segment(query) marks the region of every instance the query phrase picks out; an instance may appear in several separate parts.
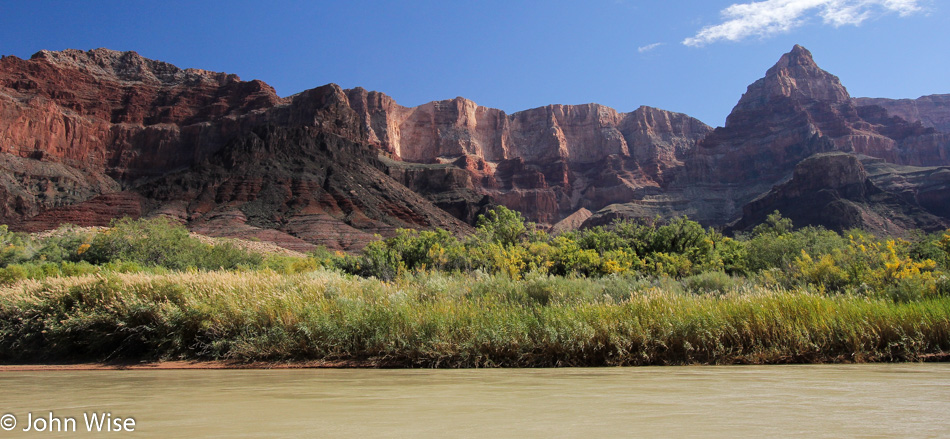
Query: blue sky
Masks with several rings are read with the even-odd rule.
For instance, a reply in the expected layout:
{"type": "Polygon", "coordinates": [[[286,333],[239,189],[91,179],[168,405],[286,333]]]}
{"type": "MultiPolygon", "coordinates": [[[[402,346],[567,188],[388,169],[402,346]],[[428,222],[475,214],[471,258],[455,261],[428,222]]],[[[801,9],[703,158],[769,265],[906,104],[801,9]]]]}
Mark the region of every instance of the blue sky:
{"type": "Polygon", "coordinates": [[[713,126],[720,125],[746,88],[796,43],[810,49],[821,67],[839,76],[853,96],[908,98],[950,91],[950,5],[938,0],[873,0],[643,1],[627,0],[545,1],[275,1],[270,4],[246,1],[82,1],[0,0],[0,53],[25,58],[40,50],[111,48],[132,51],[180,66],[236,73],[244,79],[261,79],[275,87],[282,97],[334,81],[347,89],[358,86],[384,92],[406,106],[463,96],[483,105],[513,112],[548,104],[601,103],[625,112],[646,105],[689,114],[713,126]]]}

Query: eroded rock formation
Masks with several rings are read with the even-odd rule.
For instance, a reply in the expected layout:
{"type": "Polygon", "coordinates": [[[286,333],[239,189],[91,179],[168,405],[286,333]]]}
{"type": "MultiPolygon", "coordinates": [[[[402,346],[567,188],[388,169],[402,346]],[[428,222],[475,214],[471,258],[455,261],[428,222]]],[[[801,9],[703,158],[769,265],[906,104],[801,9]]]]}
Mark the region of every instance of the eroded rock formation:
{"type": "Polygon", "coordinates": [[[645,106],[626,114],[598,104],[552,105],[510,114],[460,98],[405,108],[383,93],[325,85],[282,99],[263,81],[241,81],[238,76],[177,67],[132,53],[107,50],[40,52],[28,60],[4,56],[0,65],[0,221],[22,230],[40,230],[66,222],[99,226],[118,216],[168,215],[205,234],[261,239],[302,251],[317,245],[357,250],[377,234],[389,235],[398,227],[441,227],[465,234],[478,215],[498,203],[521,211],[527,218],[561,231],[625,217],[648,218],[687,215],[708,225],[744,227],[777,208],[805,223],[847,228],[856,225],[892,232],[911,227],[936,228],[946,225],[950,146],[946,94],[911,100],[852,99],[838,78],[819,68],[808,51],[798,45],[746,91],[722,127],[715,130],[688,116],[645,106]]]}
{"type": "MultiPolygon", "coordinates": [[[[769,213],[778,211],[799,226],[822,226],[837,230],[856,228],[887,235],[903,235],[909,230],[919,229],[934,230],[950,227],[950,221],[929,211],[920,204],[917,190],[926,186],[921,182],[909,183],[905,177],[901,183],[889,180],[903,173],[946,189],[950,179],[950,169],[944,168],[940,170],[905,167],[901,169],[883,169],[884,161],[864,156],[863,160],[874,167],[875,173],[872,178],[857,155],[838,152],[813,155],[797,164],[790,180],[774,188],[768,193],[744,206],[743,218],[731,227],[735,230],[750,230],[756,225],[764,222],[769,213]]],[[[950,194],[944,194],[941,201],[950,201],[950,194]]]]}
{"type": "MultiPolygon", "coordinates": [[[[794,169],[800,180],[790,187],[800,187],[805,170],[798,168],[799,163],[816,154],[838,151],[878,158],[893,164],[907,166],[950,165],[950,136],[918,123],[890,115],[881,107],[868,105],[858,106],[837,78],[817,66],[810,52],[800,46],[796,46],[767,71],[765,76],[751,85],[728,117],[725,126],[714,130],[691,149],[660,194],[650,194],[603,210],[589,220],[587,224],[601,224],[618,217],[650,218],[655,216],[686,215],[710,225],[722,225],[740,218],[762,218],[773,211],[762,212],[754,206],[765,206],[759,199],[750,208],[749,203],[793,177],[794,169]]],[[[807,224],[824,224],[830,227],[840,227],[836,211],[819,209],[814,213],[821,218],[803,218],[807,224]]],[[[826,159],[806,162],[805,166],[827,163],[826,159]]]]}
{"type": "Polygon", "coordinates": [[[346,90],[351,107],[360,115],[366,140],[405,163],[444,165],[450,166],[394,166],[393,175],[410,187],[445,205],[450,198],[457,203],[465,197],[452,194],[461,182],[470,192],[490,196],[503,204],[521,211],[531,220],[551,225],[580,208],[596,210],[610,204],[625,201],[639,188],[660,186],[666,170],[680,166],[685,155],[711,128],[689,116],[648,107],[624,114],[598,104],[576,105],[551,105],[508,115],[500,110],[482,107],[464,98],[429,103],[413,108],[401,107],[386,95],[361,89],[346,90]],[[451,185],[431,185],[431,181],[441,181],[447,178],[454,180],[451,185]]]}
{"type": "Polygon", "coordinates": [[[375,150],[363,144],[359,117],[350,107],[344,92],[334,85],[319,87],[283,100],[263,81],[242,82],[237,76],[191,69],[183,70],[166,63],[146,59],[135,53],[100,49],[89,51],[39,52],[28,61],[6,56],[0,63],[0,169],[4,170],[0,187],[0,221],[24,230],[48,229],[64,222],[101,226],[116,217],[161,214],[180,218],[194,229],[214,235],[255,237],[304,251],[319,243],[334,248],[360,248],[377,233],[390,234],[395,227],[442,227],[463,232],[466,226],[385,175],[375,150]]]}
{"type": "Polygon", "coordinates": [[[916,99],[859,98],[854,98],[855,106],[877,106],[886,110],[889,115],[898,117],[911,123],[918,122],[925,127],[931,128],[944,133],[950,132],[950,94],[927,95],[916,99]]]}

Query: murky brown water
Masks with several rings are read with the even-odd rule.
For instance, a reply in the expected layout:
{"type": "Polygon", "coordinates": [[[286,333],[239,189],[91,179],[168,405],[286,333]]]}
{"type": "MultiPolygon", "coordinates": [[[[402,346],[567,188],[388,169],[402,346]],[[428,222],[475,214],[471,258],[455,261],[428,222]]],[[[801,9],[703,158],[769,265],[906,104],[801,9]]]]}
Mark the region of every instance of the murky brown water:
{"type": "Polygon", "coordinates": [[[33,372],[0,372],[0,414],[13,414],[19,423],[11,432],[0,430],[0,437],[88,437],[92,436],[127,437],[574,437],[950,437],[950,363],[893,365],[617,368],[605,369],[480,370],[289,370],[251,371],[227,370],[33,372]],[[135,433],[87,434],[83,414],[108,412],[114,417],[135,417],[135,433]],[[24,433],[28,412],[48,419],[50,410],[58,419],[77,418],[77,432],[68,434],[24,433]]]}

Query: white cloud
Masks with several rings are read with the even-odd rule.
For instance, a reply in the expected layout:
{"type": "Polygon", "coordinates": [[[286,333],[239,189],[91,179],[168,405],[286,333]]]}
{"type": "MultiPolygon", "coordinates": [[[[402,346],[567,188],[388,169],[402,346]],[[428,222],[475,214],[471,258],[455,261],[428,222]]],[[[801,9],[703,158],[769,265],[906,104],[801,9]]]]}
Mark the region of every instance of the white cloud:
{"type": "Polygon", "coordinates": [[[643,53],[651,51],[655,49],[660,46],[664,45],[666,43],[659,42],[655,43],[644,46],[638,47],[638,49],[637,49],[639,53],[643,53]]]}
{"type": "Polygon", "coordinates": [[[690,46],[701,46],[722,40],[737,41],[753,36],[766,37],[787,32],[801,25],[815,16],[820,17],[824,23],[839,27],[845,25],[857,25],[874,16],[896,12],[902,17],[922,10],[920,0],[766,0],[753,2],[733,4],[720,12],[725,22],[720,24],[704,27],[694,36],[684,40],[683,44],[690,46]]]}

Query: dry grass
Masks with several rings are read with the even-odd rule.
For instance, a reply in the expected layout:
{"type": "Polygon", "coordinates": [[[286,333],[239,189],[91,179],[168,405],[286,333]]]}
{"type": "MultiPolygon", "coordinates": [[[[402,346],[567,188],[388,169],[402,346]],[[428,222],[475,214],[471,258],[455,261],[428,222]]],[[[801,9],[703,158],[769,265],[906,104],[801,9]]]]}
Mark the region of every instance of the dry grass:
{"type": "Polygon", "coordinates": [[[402,367],[583,366],[709,363],[714,364],[864,361],[913,361],[950,351],[950,298],[903,303],[849,295],[829,297],[803,291],[784,291],[743,284],[716,295],[694,295],[660,283],[625,278],[579,279],[544,277],[515,281],[500,276],[424,274],[389,282],[351,277],[324,270],[304,274],[282,275],[267,271],[103,274],[22,282],[0,290],[0,362],[166,359],[227,359],[245,361],[346,361],[402,367]]]}
{"type": "Polygon", "coordinates": [[[219,244],[228,243],[242,250],[263,255],[276,255],[288,257],[292,257],[305,258],[307,255],[303,253],[285,248],[271,242],[246,240],[237,238],[213,237],[192,232],[190,232],[189,236],[205,244],[214,246],[219,244]]]}
{"type": "MultiPolygon", "coordinates": [[[[190,237],[196,239],[204,244],[213,246],[227,243],[246,251],[263,255],[274,255],[305,258],[306,254],[281,247],[273,242],[245,240],[246,239],[223,237],[214,237],[193,232],[189,232],[190,237]]],[[[41,241],[53,237],[58,237],[70,234],[87,235],[91,236],[110,229],[107,227],[99,227],[93,226],[87,227],[66,225],[58,228],[29,234],[34,241],[41,241]]]]}

